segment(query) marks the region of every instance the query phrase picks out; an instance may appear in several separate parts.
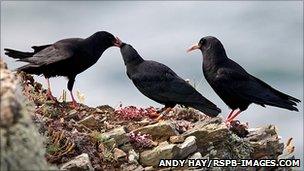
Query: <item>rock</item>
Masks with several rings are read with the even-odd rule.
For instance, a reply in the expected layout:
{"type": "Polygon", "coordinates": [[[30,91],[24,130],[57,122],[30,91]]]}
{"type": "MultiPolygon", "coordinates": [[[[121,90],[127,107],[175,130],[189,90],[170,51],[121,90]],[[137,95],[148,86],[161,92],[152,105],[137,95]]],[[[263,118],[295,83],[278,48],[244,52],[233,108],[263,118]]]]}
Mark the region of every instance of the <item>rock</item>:
{"type": "Polygon", "coordinates": [[[168,144],[168,142],[164,142],[166,143],[160,143],[159,146],[155,147],[154,149],[145,151],[140,154],[140,163],[144,166],[158,166],[160,159],[172,159],[177,155],[178,151],[176,144],[168,144]]]}
{"type": "Polygon", "coordinates": [[[111,129],[115,128],[115,125],[108,123],[110,122],[104,121],[104,126],[105,124],[106,129],[111,129]]]}
{"type": "Polygon", "coordinates": [[[248,123],[241,123],[241,122],[237,120],[234,120],[230,122],[229,130],[237,135],[242,138],[246,137],[249,133],[248,128],[248,123]]]}
{"type": "Polygon", "coordinates": [[[122,164],[120,168],[120,170],[125,171],[143,171],[144,169],[141,165],[131,164],[122,164]]]}
{"type": "Polygon", "coordinates": [[[186,137],[182,136],[178,135],[180,136],[171,136],[169,141],[172,143],[177,144],[175,143],[180,143],[184,142],[185,138],[186,137]]]}
{"type": "Polygon", "coordinates": [[[98,113],[104,113],[104,111],[98,108],[96,108],[95,112],[98,113]]]}
{"type": "Polygon", "coordinates": [[[22,98],[20,98],[20,94],[16,94],[18,79],[15,74],[14,74],[9,70],[6,68],[6,64],[4,63],[2,59],[0,59],[1,68],[0,69],[1,82],[0,86],[1,86],[0,90],[1,100],[1,106],[0,119],[1,117],[0,123],[0,127],[5,128],[10,126],[17,122],[21,117],[20,115],[21,111],[21,104],[20,102],[22,98]]]}
{"type": "Polygon", "coordinates": [[[104,105],[96,107],[96,112],[101,113],[113,113],[115,109],[112,107],[108,105],[104,105]]]}
{"type": "Polygon", "coordinates": [[[160,143],[159,142],[159,146],[162,146],[169,145],[168,141],[164,141],[160,143]]]}
{"type": "MultiPolygon", "coordinates": [[[[210,159],[208,158],[203,158],[200,152],[197,152],[193,154],[188,157],[187,162],[188,164],[189,160],[193,160],[206,159],[210,159]]],[[[194,167],[196,166],[192,167],[189,167],[189,170],[194,170],[199,167],[194,167]]]]}
{"type": "Polygon", "coordinates": [[[202,157],[201,153],[199,152],[197,152],[193,154],[188,157],[188,159],[201,159],[202,157]]]}
{"type": "Polygon", "coordinates": [[[147,118],[146,118],[142,120],[137,123],[141,125],[141,126],[145,126],[150,124],[151,121],[147,118]]]}
{"type": "Polygon", "coordinates": [[[244,139],[248,141],[253,148],[253,152],[251,153],[251,157],[255,159],[263,158],[267,157],[268,158],[278,158],[278,156],[282,154],[284,150],[284,143],[280,142],[278,136],[276,127],[272,125],[268,125],[263,127],[253,129],[249,129],[249,135],[244,139]]]}
{"type": "Polygon", "coordinates": [[[124,151],[124,152],[128,152],[133,149],[133,147],[131,143],[129,142],[127,143],[126,143],[121,146],[120,145],[120,149],[124,151]]]}
{"type": "Polygon", "coordinates": [[[129,152],[129,153],[128,159],[129,163],[135,164],[138,164],[139,154],[134,151],[134,149],[131,149],[129,152]]]}
{"type": "Polygon", "coordinates": [[[144,170],[145,171],[154,171],[156,169],[152,166],[147,166],[149,167],[145,167],[144,170]]]}
{"type": "Polygon", "coordinates": [[[279,156],[277,157],[280,159],[293,159],[295,158],[294,154],[295,156],[294,151],[295,153],[295,147],[293,142],[293,138],[289,138],[287,141],[285,146],[284,147],[283,154],[282,154],[279,156]]]}
{"type": "Polygon", "coordinates": [[[188,136],[190,137],[187,137],[183,143],[176,146],[179,148],[179,152],[176,158],[181,159],[182,159],[186,158],[189,154],[194,153],[197,149],[196,141],[196,137],[192,136],[188,136]]]}
{"type": "Polygon", "coordinates": [[[194,136],[196,137],[196,141],[198,148],[205,148],[206,150],[206,147],[210,146],[209,143],[215,143],[220,142],[227,138],[229,134],[229,129],[228,131],[227,127],[221,118],[214,118],[209,120],[201,122],[196,124],[196,126],[183,134],[185,137],[194,136]]]}
{"type": "Polygon", "coordinates": [[[108,139],[107,139],[100,144],[102,144],[106,147],[110,149],[112,149],[112,148],[117,146],[116,142],[114,138],[110,138],[108,139]]]}
{"type": "Polygon", "coordinates": [[[78,111],[74,109],[70,111],[69,112],[64,118],[65,119],[67,119],[74,118],[76,115],[77,117],[78,111]]]}
{"type": "Polygon", "coordinates": [[[130,141],[129,140],[129,139],[126,133],[125,128],[126,127],[123,126],[116,128],[108,132],[102,134],[100,135],[106,139],[110,139],[112,138],[116,141],[116,145],[119,146],[124,144],[130,141]]]}
{"type": "Polygon", "coordinates": [[[138,167],[133,170],[135,171],[143,171],[144,169],[140,164],[138,167]]]}
{"type": "Polygon", "coordinates": [[[193,136],[197,137],[196,138],[197,151],[201,153],[203,156],[207,156],[211,158],[219,158],[223,159],[238,158],[250,158],[250,154],[252,149],[248,141],[246,141],[230,131],[222,120],[222,118],[214,118],[210,119],[206,119],[203,121],[197,123],[195,127],[182,134],[186,137],[193,136]]]}
{"type": "Polygon", "coordinates": [[[49,166],[45,157],[45,138],[39,134],[37,127],[32,120],[33,115],[34,107],[21,93],[22,88],[18,82],[20,81],[12,71],[8,70],[2,57],[0,57],[0,110],[1,108],[0,117],[0,164],[0,171],[15,170],[58,170],[58,168],[49,166]]]}
{"type": "Polygon", "coordinates": [[[93,129],[98,127],[98,122],[94,117],[93,115],[90,115],[86,117],[78,122],[79,124],[83,124],[85,126],[89,128],[92,128],[93,129]]]}
{"type": "Polygon", "coordinates": [[[72,160],[64,164],[60,167],[60,170],[78,171],[93,171],[93,168],[90,160],[88,154],[84,153],[76,157],[72,160]]]}
{"type": "Polygon", "coordinates": [[[160,122],[155,124],[142,127],[133,131],[135,133],[147,134],[151,135],[153,140],[165,141],[169,139],[171,135],[172,136],[180,135],[179,134],[176,130],[174,125],[173,125],[171,121],[163,121],[165,122],[160,122]]]}
{"type": "Polygon", "coordinates": [[[127,154],[123,151],[117,148],[114,148],[113,153],[114,151],[114,157],[116,161],[117,159],[117,161],[121,159],[125,159],[126,155],[127,154]]]}

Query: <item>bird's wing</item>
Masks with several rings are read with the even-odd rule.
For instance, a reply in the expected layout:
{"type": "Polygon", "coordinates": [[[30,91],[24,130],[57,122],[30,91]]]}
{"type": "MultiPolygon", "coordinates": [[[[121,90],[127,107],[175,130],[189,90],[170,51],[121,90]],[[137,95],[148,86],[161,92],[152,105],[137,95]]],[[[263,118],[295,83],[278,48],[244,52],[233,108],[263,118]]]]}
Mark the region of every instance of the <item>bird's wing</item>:
{"type": "Polygon", "coordinates": [[[64,44],[56,45],[58,44],[53,44],[41,50],[42,49],[39,49],[40,51],[36,53],[33,57],[22,59],[19,60],[21,61],[28,62],[37,65],[46,65],[58,62],[69,58],[73,56],[74,53],[72,48],[69,48],[71,47],[64,44]]]}
{"type": "MultiPolygon", "coordinates": [[[[50,44],[48,45],[36,46],[32,46],[32,49],[34,49],[34,52],[24,52],[20,51],[7,48],[3,49],[5,50],[5,54],[10,57],[20,59],[32,57],[33,55],[46,48],[52,45],[50,44]]],[[[24,61],[23,59],[22,61],[24,61]]]]}
{"type": "Polygon", "coordinates": [[[219,85],[220,84],[223,86],[222,89],[229,94],[233,93],[233,95],[242,99],[262,105],[266,104],[267,105],[271,105],[286,108],[292,110],[297,110],[293,105],[297,104],[294,102],[299,102],[299,100],[276,90],[269,85],[255,77],[246,72],[246,71],[233,68],[225,68],[219,69],[215,78],[215,84],[219,85]]]}
{"type": "Polygon", "coordinates": [[[204,107],[216,108],[216,105],[215,105],[207,99],[205,98],[199,93],[188,83],[181,78],[175,73],[171,69],[164,65],[156,65],[156,68],[151,68],[146,72],[139,72],[131,76],[132,81],[135,85],[143,94],[156,101],[165,103],[182,104],[192,106],[189,104],[194,104],[198,105],[202,104],[206,106],[204,107]]]}
{"type": "Polygon", "coordinates": [[[37,53],[46,48],[52,45],[53,44],[49,44],[47,45],[34,46],[30,47],[34,50],[34,53],[37,53]]]}

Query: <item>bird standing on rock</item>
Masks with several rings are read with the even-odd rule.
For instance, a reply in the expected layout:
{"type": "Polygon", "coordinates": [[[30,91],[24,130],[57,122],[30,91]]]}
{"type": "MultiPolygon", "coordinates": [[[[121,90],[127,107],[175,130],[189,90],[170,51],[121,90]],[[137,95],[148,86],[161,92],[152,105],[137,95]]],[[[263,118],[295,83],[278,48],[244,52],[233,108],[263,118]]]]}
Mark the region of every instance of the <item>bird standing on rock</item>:
{"type": "MultiPolygon", "coordinates": [[[[177,75],[175,72],[165,65],[154,61],[144,60],[131,45],[122,42],[117,38],[120,49],[124,62],[126,66],[126,73],[140,92],[149,98],[157,102],[165,105],[164,114],[168,113],[176,104],[179,104],[187,106],[192,107],[202,112],[211,117],[217,116],[221,111],[217,106],[204,97],[198,92],[188,83],[177,75]]],[[[163,116],[161,115],[155,120],[158,120],[163,116]]]]}
{"type": "Polygon", "coordinates": [[[219,96],[232,110],[228,116],[226,120],[228,124],[238,115],[243,111],[246,110],[251,103],[255,103],[264,107],[267,105],[274,106],[287,109],[293,111],[299,111],[295,106],[301,101],[300,100],[288,95],[281,92],[273,88],[269,85],[257,78],[251,75],[237,63],[227,57],[225,50],[221,42],[217,38],[210,36],[201,38],[198,44],[195,45],[188,49],[188,52],[198,49],[202,51],[203,57],[203,72],[205,77],[207,81],[214,90],[219,96]],[[236,113],[233,112],[238,109],[236,113]]]}
{"type": "Polygon", "coordinates": [[[64,39],[57,42],[53,44],[44,45],[40,46],[33,46],[34,52],[23,52],[15,50],[9,49],[3,49],[6,51],[5,54],[13,58],[19,59],[18,61],[28,62],[29,64],[23,66],[17,69],[17,71],[24,71],[25,73],[39,75],[43,74],[47,80],[48,85],[48,89],[47,94],[50,99],[57,101],[55,97],[52,95],[50,86],[49,77],[64,76],[69,79],[67,86],[71,96],[73,103],[72,102],[73,107],[77,107],[77,104],[74,98],[72,91],[76,75],[84,71],[96,63],[106,49],[112,46],[117,46],[117,41],[115,37],[110,33],[105,31],[99,31],[89,37],[85,39],[79,38],[74,38],[64,39]]]}

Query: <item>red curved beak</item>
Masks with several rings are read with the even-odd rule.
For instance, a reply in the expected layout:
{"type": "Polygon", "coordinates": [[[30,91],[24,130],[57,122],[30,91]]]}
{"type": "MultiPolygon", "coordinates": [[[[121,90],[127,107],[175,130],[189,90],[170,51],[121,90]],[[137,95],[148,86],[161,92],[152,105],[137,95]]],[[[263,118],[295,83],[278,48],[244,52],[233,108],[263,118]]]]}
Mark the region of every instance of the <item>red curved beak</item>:
{"type": "Polygon", "coordinates": [[[114,43],[114,46],[121,47],[122,43],[122,41],[117,37],[115,37],[116,39],[114,43]]]}
{"type": "Polygon", "coordinates": [[[194,50],[200,49],[200,46],[197,44],[196,44],[192,46],[187,50],[188,53],[194,50]]]}

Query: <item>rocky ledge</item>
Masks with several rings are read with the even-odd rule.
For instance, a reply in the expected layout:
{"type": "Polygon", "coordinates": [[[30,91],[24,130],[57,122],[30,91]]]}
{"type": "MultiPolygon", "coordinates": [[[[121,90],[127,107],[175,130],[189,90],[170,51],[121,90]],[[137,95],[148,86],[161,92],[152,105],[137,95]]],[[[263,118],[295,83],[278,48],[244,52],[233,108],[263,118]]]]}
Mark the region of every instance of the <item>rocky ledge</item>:
{"type": "MultiPolygon", "coordinates": [[[[280,140],[276,126],[272,125],[267,125],[256,128],[249,128],[236,122],[228,128],[221,117],[210,118],[196,110],[179,106],[175,107],[162,121],[155,122],[155,113],[159,110],[153,107],[143,108],[132,106],[113,108],[107,105],[100,106],[93,108],[82,104],[76,109],[71,108],[71,103],[66,101],[65,93],[59,98],[59,102],[55,102],[47,98],[45,90],[40,83],[35,82],[32,76],[21,73],[15,74],[8,70],[1,60],[1,161],[1,170],[7,170],[32,169],[45,170],[57,168],[64,170],[173,170],[204,169],[200,168],[175,167],[171,168],[158,167],[161,159],[210,159],[277,159],[283,156],[292,156],[294,148],[289,141],[285,146],[280,140]],[[18,95],[18,85],[24,100],[21,101],[18,95]],[[24,155],[31,156],[29,161],[27,157],[17,157],[24,155]]],[[[232,167],[223,170],[241,170],[243,168],[232,167]]],[[[207,170],[222,170],[218,168],[210,168],[207,170]]],[[[256,170],[262,168],[250,168],[256,170]]],[[[79,95],[80,99],[84,97],[79,95]]],[[[271,168],[275,170],[280,168],[271,168]]]]}

